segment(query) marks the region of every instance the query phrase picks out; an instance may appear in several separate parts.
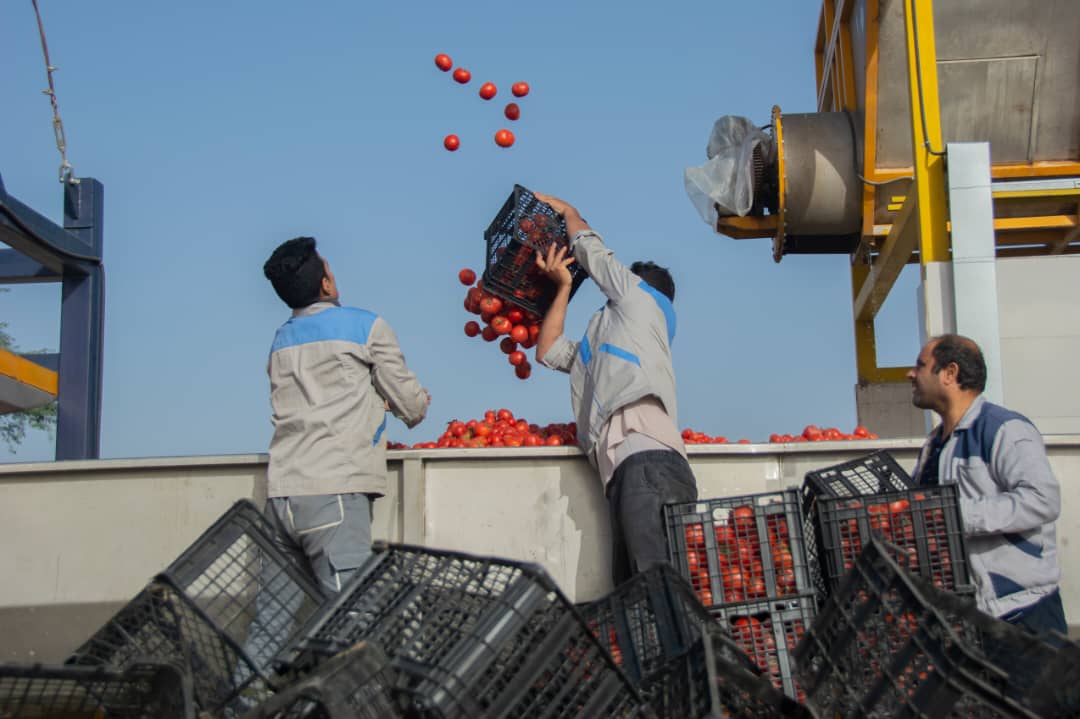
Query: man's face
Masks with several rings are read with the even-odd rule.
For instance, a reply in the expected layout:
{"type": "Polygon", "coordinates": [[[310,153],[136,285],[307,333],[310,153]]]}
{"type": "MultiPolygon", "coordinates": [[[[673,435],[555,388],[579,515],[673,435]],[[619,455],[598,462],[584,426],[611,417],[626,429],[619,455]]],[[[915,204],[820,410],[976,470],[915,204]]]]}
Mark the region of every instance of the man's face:
{"type": "Polygon", "coordinates": [[[912,383],[912,402],[917,408],[936,410],[940,408],[945,395],[942,380],[942,372],[934,372],[934,360],[932,353],[934,343],[928,343],[919,353],[914,368],[908,372],[907,379],[912,383]]]}

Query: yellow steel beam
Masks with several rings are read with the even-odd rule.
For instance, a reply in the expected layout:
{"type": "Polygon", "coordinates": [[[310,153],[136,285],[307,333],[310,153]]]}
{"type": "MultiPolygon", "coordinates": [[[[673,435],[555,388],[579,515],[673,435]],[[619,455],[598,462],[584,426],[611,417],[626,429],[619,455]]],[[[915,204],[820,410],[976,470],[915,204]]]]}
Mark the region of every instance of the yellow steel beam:
{"type": "MultiPolygon", "coordinates": [[[[863,176],[874,182],[882,181],[876,177],[877,94],[878,80],[878,22],[869,20],[866,24],[864,115],[863,145],[864,149],[863,176]]],[[[863,184],[863,214],[862,234],[865,239],[872,236],[874,217],[876,187],[863,184]]],[[[870,18],[878,18],[878,0],[866,0],[865,17],[870,18]]]]}
{"type": "Polygon", "coordinates": [[[918,247],[916,218],[919,214],[914,196],[909,196],[885,240],[880,252],[870,267],[865,279],[855,291],[853,305],[853,315],[857,321],[872,321],[884,302],[902,270],[918,247]]]}
{"type": "MultiPolygon", "coordinates": [[[[1080,218],[1076,215],[1049,215],[1045,216],[998,218],[993,219],[994,232],[1019,232],[1033,230],[1071,229],[1077,227],[1080,222],[1080,218]]],[[[896,223],[892,224],[873,224],[873,236],[887,236],[891,234],[896,223]]],[[[951,222],[946,222],[945,228],[947,232],[951,230],[951,222]]]]}
{"type": "Polygon", "coordinates": [[[992,199],[1027,199],[1047,197],[1055,197],[1080,196],[1080,187],[1076,188],[1068,188],[1039,190],[1035,189],[1031,190],[1002,190],[992,191],[992,199]]]}
{"type": "Polygon", "coordinates": [[[781,108],[775,104],[772,109],[771,117],[775,135],[775,141],[778,148],[778,165],[777,169],[778,175],[778,195],[777,230],[774,236],[773,257],[775,262],[779,262],[782,258],[785,239],[786,211],[786,177],[785,154],[783,150],[783,129],[781,108]]]}
{"type": "MultiPolygon", "coordinates": [[[[991,165],[991,179],[1022,179],[1080,176],[1080,163],[1059,161],[1040,161],[1032,163],[1020,163],[991,165]]],[[[912,177],[914,167],[876,168],[869,165],[864,175],[868,180],[879,182],[912,177]]],[[[867,149],[875,151],[873,156],[876,160],[876,149],[872,144],[874,137],[867,135],[867,149]]],[[[869,106],[870,79],[868,75],[868,110],[869,106]]],[[[868,59],[868,69],[872,66],[868,59]]],[[[876,118],[876,101],[874,106],[876,118]]],[[[873,88],[876,92],[876,81],[873,88]]]]}
{"type": "Polygon", "coordinates": [[[949,239],[946,229],[946,186],[944,172],[944,148],[941,131],[935,36],[932,0],[903,0],[907,45],[908,81],[914,156],[914,189],[916,214],[921,264],[949,261],[949,239]]]}
{"type": "Polygon", "coordinates": [[[9,351],[0,349],[0,375],[4,375],[29,386],[55,396],[58,392],[58,374],[54,371],[48,369],[9,351]]]}

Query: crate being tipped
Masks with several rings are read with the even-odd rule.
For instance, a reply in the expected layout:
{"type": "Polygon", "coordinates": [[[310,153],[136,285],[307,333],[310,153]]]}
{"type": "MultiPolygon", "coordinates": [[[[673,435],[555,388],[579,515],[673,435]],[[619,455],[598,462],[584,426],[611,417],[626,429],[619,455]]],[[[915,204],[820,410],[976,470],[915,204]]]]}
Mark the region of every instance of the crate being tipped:
{"type": "Polygon", "coordinates": [[[281,664],[301,673],[362,640],[378,645],[405,679],[398,683],[397,695],[410,697],[410,710],[424,717],[552,718],[578,716],[636,716],[649,709],[549,576],[537,565],[413,546],[376,543],[375,553],[354,579],[307,624],[293,650],[282,653],[281,664]]]}
{"type": "Polygon", "coordinates": [[[1076,706],[1066,692],[1046,692],[1048,673],[1061,671],[1060,651],[1019,629],[979,611],[971,600],[938,589],[902,568],[895,559],[897,551],[872,538],[836,593],[827,602],[795,651],[797,672],[808,698],[806,703],[821,716],[910,717],[972,717],[991,719],[1075,716],[1076,706]]]}
{"type": "MultiPolygon", "coordinates": [[[[570,247],[564,220],[547,204],[538,200],[532,192],[520,185],[515,185],[511,194],[485,232],[486,255],[482,283],[484,289],[523,310],[542,317],[554,298],[557,289],[537,267],[535,260],[538,251],[545,256],[552,243],[558,247],[570,247]]],[[[587,272],[574,262],[568,267],[572,277],[571,298],[585,278],[587,272]]]]}

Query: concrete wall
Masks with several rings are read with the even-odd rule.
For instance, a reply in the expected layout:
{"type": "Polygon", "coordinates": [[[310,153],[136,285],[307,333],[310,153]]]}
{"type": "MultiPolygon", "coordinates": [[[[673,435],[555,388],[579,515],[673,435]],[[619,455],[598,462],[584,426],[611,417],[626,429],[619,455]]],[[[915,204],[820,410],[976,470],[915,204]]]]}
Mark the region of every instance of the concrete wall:
{"type": "MultiPolygon", "coordinates": [[[[0,465],[0,658],[4,660],[60,661],[147,583],[237,499],[264,500],[265,455],[238,456],[0,465]]],[[[609,592],[609,523],[599,483],[578,450],[569,448],[408,451],[390,453],[390,493],[375,504],[376,538],[539,562],[574,601],[585,601],[609,592]]],[[[910,471],[920,442],[914,439],[876,442],[837,442],[808,445],[739,445],[690,447],[690,456],[702,497],[734,496],[801,485],[804,474],[885,447],[910,471]]],[[[1080,575],[1070,570],[1080,559],[1069,541],[1080,536],[1080,437],[1047,438],[1051,459],[1063,487],[1063,513],[1058,525],[1064,574],[1063,593],[1068,617],[1080,624],[1080,575]]]]}

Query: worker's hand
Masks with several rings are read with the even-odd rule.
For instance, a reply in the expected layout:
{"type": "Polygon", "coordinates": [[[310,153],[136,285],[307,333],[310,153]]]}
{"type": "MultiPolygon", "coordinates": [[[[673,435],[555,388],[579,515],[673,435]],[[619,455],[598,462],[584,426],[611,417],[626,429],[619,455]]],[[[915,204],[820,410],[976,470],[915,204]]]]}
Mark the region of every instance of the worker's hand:
{"type": "Polygon", "coordinates": [[[573,280],[572,275],[568,268],[575,261],[573,256],[567,256],[568,248],[564,246],[557,247],[555,243],[551,243],[548,248],[546,256],[538,250],[536,256],[536,265],[552,282],[561,287],[571,285],[573,280]]]}
{"type": "Polygon", "coordinates": [[[430,392],[425,387],[423,390],[426,396],[426,402],[429,407],[432,399],[430,392]]]}
{"type": "Polygon", "coordinates": [[[549,205],[558,214],[563,217],[566,227],[568,238],[574,238],[578,232],[590,230],[588,223],[583,219],[577,209],[559,198],[541,193],[535,192],[534,196],[541,201],[549,205]]]}

